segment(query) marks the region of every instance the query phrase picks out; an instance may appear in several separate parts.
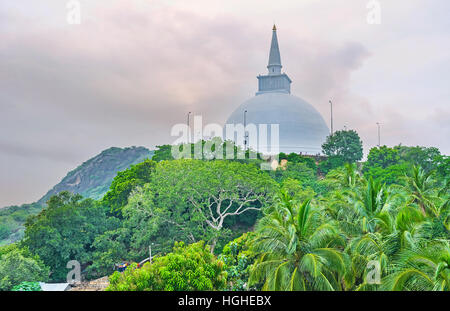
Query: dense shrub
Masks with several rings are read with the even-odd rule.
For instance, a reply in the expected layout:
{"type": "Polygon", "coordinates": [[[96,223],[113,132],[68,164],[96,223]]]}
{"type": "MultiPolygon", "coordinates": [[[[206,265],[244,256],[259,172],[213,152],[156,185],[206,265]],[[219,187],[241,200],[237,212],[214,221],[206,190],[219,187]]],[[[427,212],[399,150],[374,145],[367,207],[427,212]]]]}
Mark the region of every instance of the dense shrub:
{"type": "Polygon", "coordinates": [[[107,290],[130,291],[157,290],[175,291],[210,290],[221,290],[225,289],[227,276],[224,270],[224,265],[222,261],[216,259],[214,255],[210,253],[209,247],[202,242],[196,243],[186,246],[181,242],[174,245],[173,252],[161,257],[156,257],[152,263],[147,263],[141,268],[137,268],[136,264],[129,267],[122,273],[116,271],[110,278],[110,285],[107,290]]]}
{"type": "Polygon", "coordinates": [[[47,281],[48,279],[49,270],[42,262],[38,256],[32,254],[26,249],[20,249],[15,244],[1,249],[0,255],[0,290],[10,290],[15,286],[23,282],[47,281]]]}

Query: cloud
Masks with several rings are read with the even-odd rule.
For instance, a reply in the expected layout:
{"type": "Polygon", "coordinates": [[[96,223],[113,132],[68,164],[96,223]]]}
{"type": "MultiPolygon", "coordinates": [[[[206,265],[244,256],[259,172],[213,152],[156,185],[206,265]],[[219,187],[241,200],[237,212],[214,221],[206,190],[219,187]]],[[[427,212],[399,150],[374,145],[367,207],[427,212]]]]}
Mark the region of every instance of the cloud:
{"type": "Polygon", "coordinates": [[[1,3],[0,8],[0,83],[2,91],[0,95],[0,158],[9,163],[1,168],[7,172],[0,176],[0,205],[16,204],[37,199],[73,168],[108,147],[142,145],[152,148],[156,145],[173,142],[169,131],[174,124],[185,122],[187,111],[202,115],[205,122],[223,123],[234,109],[256,92],[258,74],[265,73],[273,19],[277,22],[283,67],[293,80],[292,92],[308,101],[329,120],[329,98],[335,103],[335,128],[354,128],[361,134],[366,150],[376,144],[376,121],[383,123],[383,138],[388,143],[421,144],[434,143],[448,153],[450,146],[441,136],[449,131],[448,110],[445,105],[448,92],[444,82],[448,80],[448,55],[438,49],[436,43],[449,32],[440,30],[446,23],[438,19],[439,30],[430,38],[416,32],[414,17],[424,5],[429,10],[436,8],[413,1],[407,15],[399,5],[383,3],[385,23],[378,28],[369,27],[365,22],[365,5],[353,0],[344,5],[330,1],[228,1],[124,1],[82,1],[82,25],[67,25],[65,1],[49,0],[38,4],[19,0],[1,3]],[[430,109],[426,109],[412,98],[434,98],[430,109]],[[422,48],[415,46],[414,40],[419,38],[422,48]],[[414,75],[414,88],[407,88],[414,75]],[[438,70],[443,80],[432,76],[438,70]],[[402,24],[393,32],[387,28],[402,24]],[[421,57],[413,58],[411,50],[421,57]],[[415,108],[406,113],[411,104],[415,108]]]}

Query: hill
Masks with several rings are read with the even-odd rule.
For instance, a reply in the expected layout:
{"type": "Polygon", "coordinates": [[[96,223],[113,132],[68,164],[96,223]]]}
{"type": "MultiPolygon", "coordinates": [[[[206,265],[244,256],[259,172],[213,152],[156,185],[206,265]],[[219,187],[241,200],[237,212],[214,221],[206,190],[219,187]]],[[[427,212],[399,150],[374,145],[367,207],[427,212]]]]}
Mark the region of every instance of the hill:
{"type": "Polygon", "coordinates": [[[66,175],[61,182],[56,185],[41,198],[37,203],[43,204],[53,195],[65,190],[82,195],[87,198],[100,199],[107,191],[113,179],[119,171],[125,170],[134,164],[141,163],[144,159],[153,157],[153,152],[143,147],[139,147],[121,148],[113,147],[103,151],[98,155],[90,159],[66,175]]]}
{"type": "Polygon", "coordinates": [[[71,171],[56,185],[44,195],[41,199],[34,203],[17,206],[11,206],[0,209],[0,245],[14,242],[22,238],[24,229],[24,224],[27,217],[39,212],[51,196],[65,190],[82,195],[87,198],[100,199],[107,191],[113,179],[119,171],[125,170],[134,164],[141,163],[144,159],[153,157],[154,152],[142,147],[135,147],[121,148],[113,147],[103,151],[96,156],[83,163],[75,169],[71,171]]]}

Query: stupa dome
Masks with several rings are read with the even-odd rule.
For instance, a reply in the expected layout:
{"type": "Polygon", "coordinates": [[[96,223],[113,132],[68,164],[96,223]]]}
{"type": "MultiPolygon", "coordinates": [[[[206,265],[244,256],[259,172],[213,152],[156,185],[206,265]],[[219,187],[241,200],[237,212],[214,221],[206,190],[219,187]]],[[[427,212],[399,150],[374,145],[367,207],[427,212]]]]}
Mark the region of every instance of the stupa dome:
{"type": "MultiPolygon", "coordinates": [[[[265,148],[273,150],[270,139],[271,135],[270,124],[278,124],[279,134],[279,144],[277,149],[281,152],[290,153],[290,152],[312,154],[316,154],[321,153],[321,146],[329,133],[328,127],[320,113],[311,105],[304,100],[290,94],[290,85],[292,81],[286,74],[281,72],[282,68],[277,36],[276,29],[274,25],[269,58],[268,71],[268,75],[260,75],[257,77],[259,82],[258,91],[254,97],[248,100],[238,107],[229,117],[226,123],[229,124],[245,124],[243,125],[255,124],[258,129],[260,124],[267,124],[268,139],[265,148]]],[[[248,139],[246,144],[251,147],[249,143],[252,139],[248,139]]]]}
{"type": "MultiPolygon", "coordinates": [[[[258,95],[248,100],[241,105],[231,114],[226,123],[229,124],[243,124],[244,111],[247,111],[246,116],[246,124],[279,124],[279,151],[287,153],[293,152],[298,153],[316,154],[321,153],[321,146],[329,134],[329,130],[324,120],[318,111],[311,105],[302,99],[289,94],[272,92],[258,95]]],[[[270,142],[270,126],[268,126],[268,142],[270,142]]]]}

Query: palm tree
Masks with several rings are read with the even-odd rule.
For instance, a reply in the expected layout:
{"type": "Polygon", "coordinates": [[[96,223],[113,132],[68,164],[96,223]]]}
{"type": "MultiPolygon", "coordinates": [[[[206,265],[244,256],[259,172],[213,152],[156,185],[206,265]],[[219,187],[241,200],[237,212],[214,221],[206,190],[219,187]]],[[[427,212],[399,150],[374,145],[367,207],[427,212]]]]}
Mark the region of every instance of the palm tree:
{"type": "Polygon", "coordinates": [[[389,255],[392,251],[391,239],[386,239],[383,235],[378,232],[374,233],[367,233],[363,235],[354,237],[349,243],[345,251],[348,253],[351,258],[351,266],[347,271],[345,277],[346,289],[363,290],[372,290],[377,288],[377,285],[366,284],[366,275],[368,271],[367,267],[370,261],[377,261],[381,269],[381,273],[385,272],[389,261],[389,255]]]}
{"type": "Polygon", "coordinates": [[[349,238],[362,233],[361,226],[362,218],[361,216],[360,205],[354,203],[364,200],[360,199],[362,190],[366,186],[368,182],[360,173],[357,169],[356,164],[351,164],[347,163],[343,167],[333,170],[329,173],[323,183],[330,185],[331,189],[326,195],[326,196],[318,198],[319,202],[325,209],[327,214],[335,220],[336,220],[341,231],[349,238]]]}
{"type": "Polygon", "coordinates": [[[405,185],[402,187],[405,192],[409,194],[411,204],[417,204],[424,215],[432,213],[434,209],[434,205],[437,197],[436,193],[436,189],[434,186],[434,181],[432,178],[434,171],[425,172],[420,166],[413,166],[413,167],[409,175],[405,176],[405,185]]]}
{"type": "Polygon", "coordinates": [[[349,236],[350,240],[345,252],[351,257],[351,267],[345,275],[346,287],[358,290],[376,290],[378,286],[367,284],[366,280],[367,266],[370,261],[378,261],[383,274],[387,273],[388,265],[392,262],[392,258],[406,247],[412,247],[431,231],[424,224],[425,218],[418,209],[408,204],[405,194],[397,192],[391,187],[387,188],[379,182],[369,178],[364,188],[355,188],[353,194],[349,196],[349,200],[358,212],[358,216],[354,221],[360,225],[360,232],[349,236]]]}
{"type": "Polygon", "coordinates": [[[375,232],[382,216],[382,214],[387,212],[392,208],[391,203],[391,198],[392,198],[386,190],[385,186],[379,181],[374,181],[372,177],[369,177],[369,179],[365,184],[365,186],[356,188],[346,193],[346,195],[348,202],[358,214],[358,220],[362,233],[371,233],[375,232]]]}
{"type": "Polygon", "coordinates": [[[347,287],[357,290],[370,290],[377,289],[377,286],[366,283],[367,266],[370,261],[377,261],[381,270],[380,272],[385,275],[392,258],[406,247],[412,247],[416,245],[421,238],[420,225],[423,218],[422,214],[415,209],[408,207],[404,207],[395,218],[388,212],[383,212],[374,217],[378,223],[376,232],[368,232],[362,235],[352,237],[347,246],[346,251],[351,257],[351,270],[349,268],[345,277],[347,287]]]}
{"type": "Polygon", "coordinates": [[[362,233],[360,222],[360,215],[359,211],[355,208],[354,204],[349,204],[349,197],[356,197],[353,191],[345,192],[341,190],[334,190],[326,195],[325,197],[319,197],[317,200],[321,206],[325,209],[325,211],[332,219],[336,221],[341,232],[348,238],[362,233]]]}
{"type": "Polygon", "coordinates": [[[449,240],[444,241],[437,241],[429,243],[425,248],[423,245],[417,245],[413,248],[405,250],[401,252],[392,268],[393,273],[385,277],[382,281],[382,289],[387,290],[406,290],[421,291],[425,290],[440,291],[450,291],[450,253],[449,240]]]}
{"type": "Polygon", "coordinates": [[[258,223],[256,229],[256,237],[253,242],[253,249],[259,256],[250,270],[250,285],[263,283],[262,290],[341,290],[340,278],[344,274],[348,258],[339,249],[344,243],[334,223],[321,220],[320,210],[312,204],[311,199],[305,201],[301,204],[294,202],[288,194],[283,192],[277,197],[275,205],[258,223]]]}
{"type": "Polygon", "coordinates": [[[365,183],[365,180],[358,170],[356,164],[346,163],[343,167],[333,170],[327,175],[327,178],[331,184],[337,185],[340,189],[352,189],[365,183]]]}

